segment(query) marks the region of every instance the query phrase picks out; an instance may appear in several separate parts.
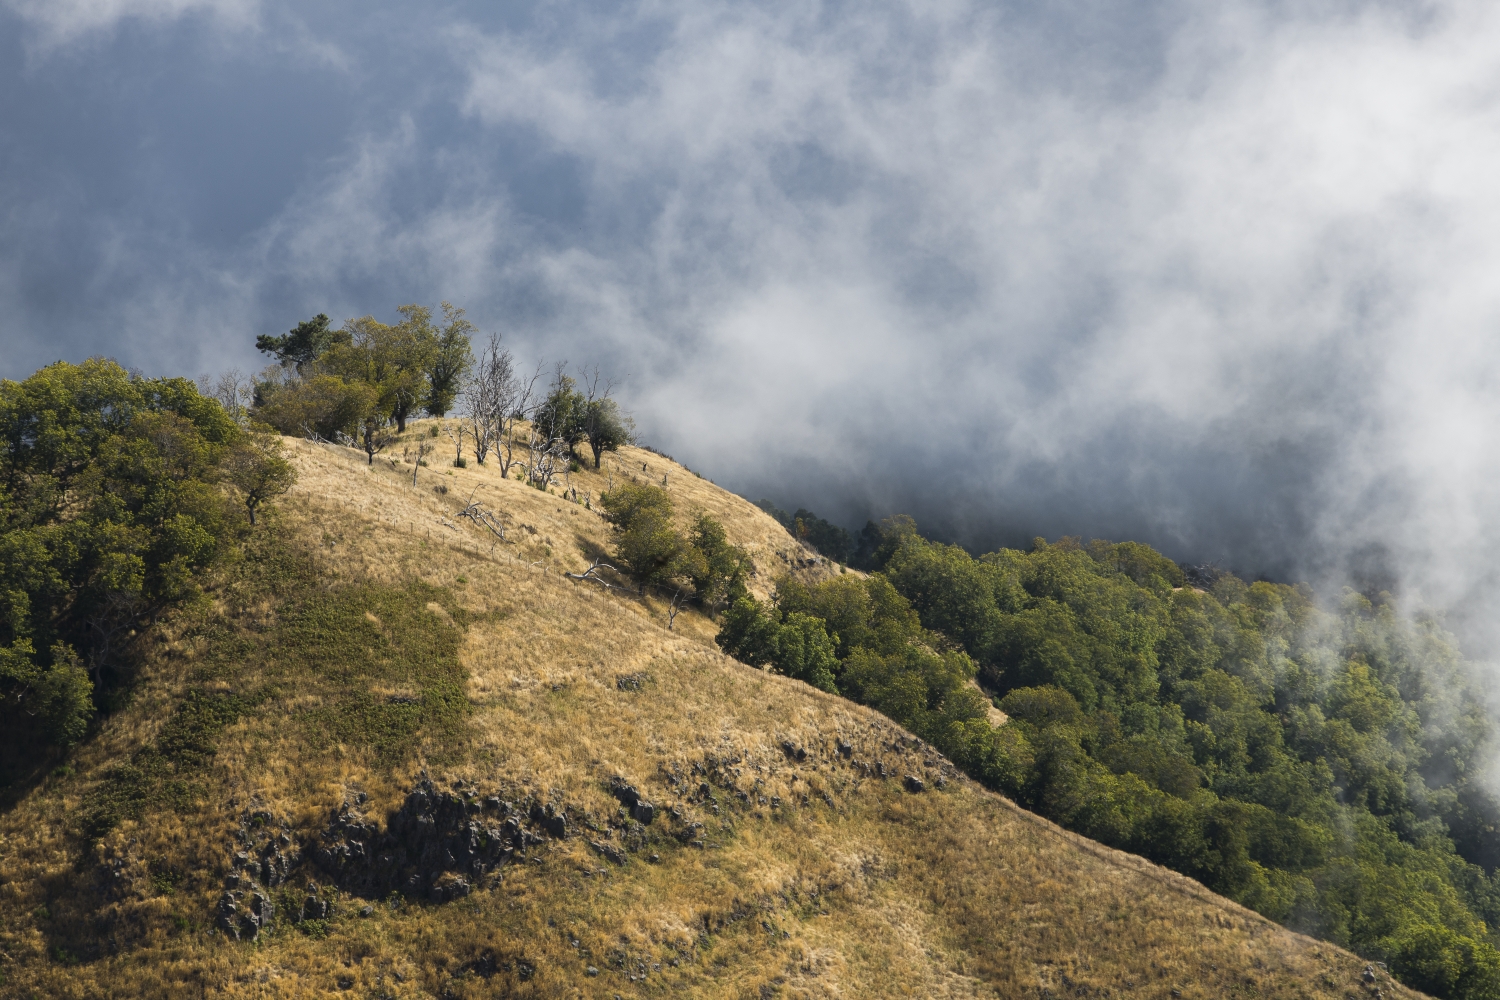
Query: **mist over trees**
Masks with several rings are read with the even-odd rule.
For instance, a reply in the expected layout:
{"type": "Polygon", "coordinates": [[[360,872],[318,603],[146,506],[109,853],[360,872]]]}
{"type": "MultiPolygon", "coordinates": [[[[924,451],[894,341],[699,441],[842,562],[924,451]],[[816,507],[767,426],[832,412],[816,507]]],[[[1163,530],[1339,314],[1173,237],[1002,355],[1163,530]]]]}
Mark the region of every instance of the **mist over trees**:
{"type": "Polygon", "coordinates": [[[1402,981],[1440,997],[1500,996],[1500,955],[1492,928],[1500,925],[1500,806],[1484,783],[1495,731],[1472,675],[1437,618],[1403,618],[1387,595],[1346,592],[1325,609],[1308,589],[1215,574],[1195,586],[1176,564],[1143,544],[1037,540],[1029,551],[1003,549],[980,557],[923,539],[910,518],[893,518],[864,532],[873,571],[866,579],[849,574],[815,585],[784,577],[767,603],[743,596],[724,617],[718,641],[727,653],[872,705],[926,739],[974,777],[1072,830],[1167,865],[1282,923],[1385,961],[1402,981]],[[996,704],[1010,719],[998,728],[987,720],[996,704]]]}

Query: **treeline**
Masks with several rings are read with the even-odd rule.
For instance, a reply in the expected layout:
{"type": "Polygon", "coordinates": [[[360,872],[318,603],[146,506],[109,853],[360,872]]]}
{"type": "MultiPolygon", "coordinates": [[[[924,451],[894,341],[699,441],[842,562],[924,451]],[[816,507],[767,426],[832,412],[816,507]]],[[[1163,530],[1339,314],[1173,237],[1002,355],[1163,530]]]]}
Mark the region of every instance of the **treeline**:
{"type": "MultiPolygon", "coordinates": [[[[400,321],[388,325],[368,316],[347,321],[335,330],[324,313],[299,324],[285,335],[257,337],[257,348],[277,362],[252,380],[233,373],[221,378],[216,393],[228,410],[245,407],[254,417],[284,434],[350,445],[364,452],[369,463],[403,434],[409,419],[422,414],[441,418],[457,410],[462,420],[445,427],[454,446],[454,466],[466,466],[466,449],[480,465],[495,457],[503,476],[516,475],[542,490],[553,484],[562,469],[578,467],[577,448],[587,444],[597,469],[603,454],[632,441],[633,423],[612,398],[613,383],[596,368],[574,375],[560,362],[545,381],[541,364],[527,374],[494,335],[474,354],[474,328],[461,309],[442,302],[440,320],[421,305],[399,306],[400,321]]],[[[419,443],[417,462],[423,461],[429,446],[419,443]]]]}
{"type": "Polygon", "coordinates": [[[973,557],[960,548],[929,542],[903,517],[876,528],[868,578],[850,574],[813,586],[784,578],[769,603],[739,598],[724,615],[718,642],[729,653],[876,707],[936,746],[974,777],[1070,829],[1169,866],[1284,924],[1386,962],[1403,982],[1441,997],[1500,997],[1500,954],[1493,928],[1499,924],[1500,807],[1481,783],[1493,730],[1453,641],[1435,618],[1402,618],[1386,596],[1345,592],[1335,607],[1321,608],[1307,589],[1219,575],[1208,588],[1191,586],[1178,566],[1143,544],[1064,541],[973,557]],[[986,720],[989,698],[981,683],[1010,721],[996,728],[986,720]]]}
{"type": "Polygon", "coordinates": [[[127,372],[114,362],[95,358],[82,364],[54,363],[21,382],[0,381],[0,789],[49,760],[45,747],[67,747],[83,739],[97,710],[110,705],[130,681],[133,642],[141,629],[168,608],[201,597],[203,572],[232,549],[265,504],[289,489],[295,477],[274,436],[257,433],[184,378],[149,379],[127,372]]]}

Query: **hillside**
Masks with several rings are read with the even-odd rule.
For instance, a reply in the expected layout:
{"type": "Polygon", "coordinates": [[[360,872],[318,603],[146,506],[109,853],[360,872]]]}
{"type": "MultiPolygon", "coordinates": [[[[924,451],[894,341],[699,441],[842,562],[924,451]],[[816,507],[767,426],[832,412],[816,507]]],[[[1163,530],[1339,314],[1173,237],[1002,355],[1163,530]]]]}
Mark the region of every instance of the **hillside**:
{"type": "MultiPolygon", "coordinates": [[[[717,626],[689,608],[667,629],[666,604],[571,579],[608,546],[609,530],[594,511],[481,468],[450,469],[451,449],[418,421],[387,457],[286,439],[300,481],[215,574],[212,605],[190,605],[154,625],[132,699],[0,819],[0,995],[20,997],[954,996],[1329,997],[1412,994],[1340,949],[1287,931],[1184,877],[1061,830],[973,782],[876,712],[723,656],[712,642],[717,626]],[[457,513],[473,497],[505,524],[504,542],[457,513]],[[424,439],[439,446],[416,477],[399,452],[424,439]]],[[[836,573],[760,510],[658,454],[624,446],[601,470],[573,473],[573,486],[596,498],[611,476],[663,480],[681,515],[712,512],[756,562],[751,589],[761,596],[790,568],[814,578],[836,573]]]]}

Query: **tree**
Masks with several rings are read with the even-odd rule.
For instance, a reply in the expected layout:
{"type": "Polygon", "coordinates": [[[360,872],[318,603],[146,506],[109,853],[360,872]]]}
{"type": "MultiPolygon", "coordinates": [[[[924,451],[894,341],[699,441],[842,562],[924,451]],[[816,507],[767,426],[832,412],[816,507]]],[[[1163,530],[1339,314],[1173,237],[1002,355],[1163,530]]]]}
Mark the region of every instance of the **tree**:
{"type": "Polygon", "coordinates": [[[206,373],[200,376],[198,382],[200,394],[215,398],[230,417],[242,428],[248,420],[255,397],[255,382],[237,368],[229,368],[215,377],[206,373]]]}
{"type": "Polygon", "coordinates": [[[511,467],[515,462],[516,422],[531,418],[535,408],[536,384],[541,377],[542,367],[540,362],[530,376],[522,377],[518,375],[500,384],[500,389],[496,402],[498,436],[497,453],[501,463],[500,469],[502,476],[508,476],[511,467]]]}
{"type": "Polygon", "coordinates": [[[751,567],[750,557],[745,550],[730,543],[722,523],[706,513],[699,513],[689,536],[689,545],[696,557],[686,565],[687,574],[693,585],[695,599],[712,618],[719,609],[732,605],[738,598],[748,594],[745,581],[751,567]]]}
{"type": "Polygon", "coordinates": [[[66,745],[81,739],[92,711],[90,691],[117,683],[124,676],[120,651],[156,613],[198,592],[198,573],[212,563],[232,538],[239,520],[219,483],[218,465],[244,434],[219,403],[183,379],[149,379],[131,375],[115,363],[94,358],[79,365],[60,363],[43,368],[22,382],[0,381],[0,584],[0,771],[23,759],[29,767],[39,743],[66,745]]]}
{"type": "Polygon", "coordinates": [[[615,399],[605,398],[588,402],[585,409],[584,427],[593,457],[595,470],[600,468],[603,452],[608,451],[617,451],[620,446],[634,442],[633,420],[621,412],[615,399]]]}
{"type": "Polygon", "coordinates": [[[245,438],[236,443],[226,455],[221,467],[225,480],[239,491],[247,509],[251,525],[256,524],[256,512],[264,504],[288,492],[297,480],[296,471],[284,456],[281,441],[266,435],[259,435],[254,438],[245,438]]]}
{"type": "Polygon", "coordinates": [[[452,408],[463,383],[464,378],[473,363],[470,340],[475,328],[465,317],[465,311],[445,301],[440,304],[446,323],[439,334],[428,375],[428,392],[425,408],[428,415],[442,418],[452,408]]]}
{"type": "Polygon", "coordinates": [[[342,331],[348,338],[335,343],[318,360],[318,368],[347,382],[361,382],[376,390],[377,410],[386,419],[396,422],[398,434],[404,432],[407,419],[427,396],[429,370],[437,351],[437,337],[425,308],[409,304],[399,309],[405,319],[392,327],[369,316],[347,321],[342,331]]]}
{"type": "Polygon", "coordinates": [[[382,451],[396,440],[398,432],[392,434],[382,414],[377,411],[368,412],[360,423],[358,441],[359,447],[367,454],[367,465],[373,465],[373,456],[382,451]]]}
{"type": "Polygon", "coordinates": [[[643,595],[649,586],[663,585],[686,576],[691,548],[671,524],[673,504],[666,491],[650,484],[619,484],[600,497],[605,519],[615,528],[617,544],[615,559],[635,577],[643,595]]]}
{"type": "Polygon", "coordinates": [[[282,336],[261,335],[257,337],[256,346],[259,351],[271,355],[283,366],[294,366],[299,374],[304,373],[313,362],[332,346],[337,335],[330,328],[330,318],[325,314],[320,313],[311,320],[302,321],[287,334],[282,336]]]}
{"type": "Polygon", "coordinates": [[[829,636],[822,620],[798,611],[782,615],[748,596],[738,598],[725,614],[716,642],[725,653],[752,666],[767,667],[831,693],[838,693],[834,673],[838,663],[833,649],[837,638],[829,636]]]}
{"type": "Polygon", "coordinates": [[[622,413],[615,400],[611,398],[614,380],[602,377],[599,367],[585,371],[581,402],[576,402],[578,428],[589,443],[596,469],[600,468],[603,451],[616,451],[620,446],[633,442],[634,425],[629,416],[622,413]]]}
{"type": "Polygon", "coordinates": [[[566,362],[560,362],[555,366],[553,379],[547,395],[537,410],[533,422],[535,430],[546,439],[561,441],[569,454],[586,436],[586,415],[588,400],[584,393],[577,390],[577,381],[566,373],[566,362]]]}
{"type": "Polygon", "coordinates": [[[513,358],[509,351],[500,349],[498,336],[492,334],[487,344],[463,381],[461,392],[464,415],[469,427],[476,462],[483,466],[492,448],[498,447],[502,427],[501,402],[506,392],[506,388],[515,378],[513,358]]]}
{"type": "Polygon", "coordinates": [[[257,393],[262,401],[252,410],[255,418],[287,435],[326,441],[336,441],[353,434],[365,415],[379,406],[379,388],[362,381],[348,381],[336,375],[318,374],[300,380],[282,383],[267,378],[258,383],[257,393]]]}

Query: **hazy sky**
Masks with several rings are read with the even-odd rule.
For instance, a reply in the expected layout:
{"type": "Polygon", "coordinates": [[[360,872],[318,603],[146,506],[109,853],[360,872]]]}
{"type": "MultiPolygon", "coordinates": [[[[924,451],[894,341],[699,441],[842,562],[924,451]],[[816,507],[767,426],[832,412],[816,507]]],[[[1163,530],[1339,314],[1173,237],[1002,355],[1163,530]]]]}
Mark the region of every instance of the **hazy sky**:
{"type": "Polygon", "coordinates": [[[616,372],[646,439],[731,488],[858,524],[867,516],[909,510],[930,528],[979,546],[1064,533],[1149,540],[1174,555],[1288,577],[1389,569],[1436,601],[1487,601],[1500,554],[1500,6],[1490,2],[1166,2],[894,3],[286,3],[252,0],[0,0],[0,376],[21,377],[45,362],[105,353],[155,374],[258,367],[252,339],[324,310],[338,319],[448,298],[526,357],[601,363],[616,372]]]}

